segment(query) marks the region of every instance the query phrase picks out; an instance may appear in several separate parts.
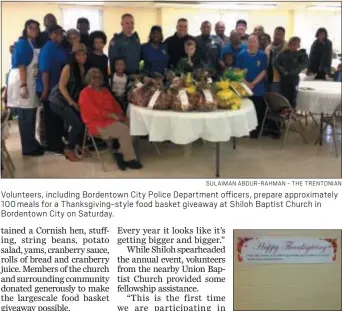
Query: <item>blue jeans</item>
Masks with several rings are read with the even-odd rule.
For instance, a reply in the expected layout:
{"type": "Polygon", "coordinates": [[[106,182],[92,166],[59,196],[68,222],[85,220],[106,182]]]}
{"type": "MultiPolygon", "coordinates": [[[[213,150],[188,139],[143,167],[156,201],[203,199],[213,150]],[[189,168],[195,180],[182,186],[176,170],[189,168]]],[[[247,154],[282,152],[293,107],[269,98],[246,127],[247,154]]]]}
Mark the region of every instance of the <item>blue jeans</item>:
{"type": "Polygon", "coordinates": [[[271,82],[273,83],[269,83],[268,86],[269,90],[267,91],[276,93],[280,94],[280,82],[271,82]]]}
{"type": "Polygon", "coordinates": [[[65,121],[67,125],[71,127],[68,134],[68,143],[66,147],[68,149],[74,149],[77,145],[81,145],[82,143],[84,132],[84,125],[81,119],[79,112],[77,111],[67,103],[63,104],[57,104],[50,101],[50,106],[52,111],[58,115],[65,121]]]}
{"type": "Polygon", "coordinates": [[[39,142],[35,139],[36,125],[36,120],[37,108],[28,108],[30,109],[17,108],[18,116],[18,122],[21,142],[22,148],[22,152],[25,156],[25,154],[29,154],[41,149],[39,142]]]}

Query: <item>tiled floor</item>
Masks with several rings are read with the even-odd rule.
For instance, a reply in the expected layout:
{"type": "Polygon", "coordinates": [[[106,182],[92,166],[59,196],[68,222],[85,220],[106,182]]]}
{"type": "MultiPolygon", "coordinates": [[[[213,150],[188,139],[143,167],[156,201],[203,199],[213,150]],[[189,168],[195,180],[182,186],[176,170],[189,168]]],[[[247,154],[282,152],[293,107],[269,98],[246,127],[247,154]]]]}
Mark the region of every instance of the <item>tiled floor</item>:
{"type": "MultiPolygon", "coordinates": [[[[13,123],[10,130],[10,136],[6,144],[16,166],[16,177],[23,178],[144,178],[148,177],[163,178],[215,178],[215,144],[197,142],[193,144],[191,154],[185,153],[183,147],[167,143],[157,144],[162,154],[158,155],[154,146],[146,141],[141,143],[143,169],[139,171],[130,170],[122,172],[117,169],[109,153],[105,153],[104,157],[107,164],[108,172],[104,173],[94,154],[92,159],[76,163],[69,162],[62,156],[50,154],[37,158],[22,158],[17,124],[13,123]]],[[[341,178],[341,156],[336,158],[331,136],[326,137],[323,146],[313,145],[318,133],[318,128],[310,124],[305,131],[310,144],[305,145],[301,137],[291,132],[286,147],[281,150],[281,141],[265,137],[260,141],[243,138],[237,139],[237,149],[233,151],[231,142],[221,144],[221,178],[341,178]]],[[[339,145],[339,155],[341,150],[339,145]]]]}

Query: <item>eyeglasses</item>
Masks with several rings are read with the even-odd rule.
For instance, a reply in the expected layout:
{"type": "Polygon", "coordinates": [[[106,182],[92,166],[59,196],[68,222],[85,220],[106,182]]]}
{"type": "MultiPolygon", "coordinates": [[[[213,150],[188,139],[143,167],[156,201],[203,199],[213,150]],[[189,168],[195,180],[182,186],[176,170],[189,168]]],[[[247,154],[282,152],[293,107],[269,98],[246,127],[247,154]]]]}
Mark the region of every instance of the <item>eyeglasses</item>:
{"type": "Polygon", "coordinates": [[[95,75],[91,78],[94,80],[102,80],[102,76],[98,75],[95,75]]]}

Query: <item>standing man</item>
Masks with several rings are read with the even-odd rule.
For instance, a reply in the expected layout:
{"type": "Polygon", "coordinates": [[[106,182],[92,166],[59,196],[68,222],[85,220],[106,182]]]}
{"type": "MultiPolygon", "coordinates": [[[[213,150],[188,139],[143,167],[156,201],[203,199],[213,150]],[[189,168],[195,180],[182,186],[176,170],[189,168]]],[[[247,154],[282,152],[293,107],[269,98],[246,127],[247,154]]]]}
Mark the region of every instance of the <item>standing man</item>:
{"type": "Polygon", "coordinates": [[[262,25],[258,25],[254,27],[254,29],[253,34],[259,36],[263,35],[265,33],[264,28],[262,25]]]}
{"type": "Polygon", "coordinates": [[[43,46],[50,38],[49,39],[49,34],[48,29],[53,26],[57,25],[57,20],[55,16],[53,14],[49,13],[44,16],[44,22],[45,30],[42,32],[40,34],[41,45],[43,46]]]}
{"type": "Polygon", "coordinates": [[[268,34],[262,34],[258,36],[259,38],[259,46],[260,50],[265,52],[266,48],[268,47],[271,42],[270,37],[268,34]]]}
{"type": "Polygon", "coordinates": [[[229,42],[230,38],[224,34],[226,29],[225,25],[222,21],[218,21],[215,26],[215,30],[217,37],[221,39],[223,43],[223,45],[227,45],[230,41],[229,42]]]}
{"type": "Polygon", "coordinates": [[[243,43],[247,44],[249,36],[246,32],[247,28],[247,23],[246,21],[241,19],[236,22],[236,30],[239,35],[240,39],[243,43]]]}
{"type": "Polygon", "coordinates": [[[251,138],[257,138],[259,134],[265,111],[266,107],[264,102],[263,97],[265,93],[265,80],[267,65],[267,57],[264,52],[260,51],[259,46],[258,37],[255,35],[250,35],[248,41],[248,49],[243,51],[238,54],[237,61],[237,66],[242,69],[247,69],[247,75],[245,81],[249,88],[253,91],[253,95],[250,99],[252,100],[256,110],[258,122],[258,128],[249,134],[251,138]]]}
{"type": "Polygon", "coordinates": [[[236,65],[237,55],[242,51],[247,49],[247,45],[241,42],[240,38],[237,32],[238,31],[232,30],[230,36],[230,43],[225,46],[222,50],[221,57],[223,60],[223,56],[228,53],[231,54],[233,54],[234,60],[233,65],[236,65]]]}
{"type": "Polygon", "coordinates": [[[121,20],[122,32],[118,34],[114,34],[110,42],[108,54],[110,63],[111,73],[112,75],[114,72],[114,62],[117,57],[121,58],[125,60],[126,66],[126,71],[127,75],[139,73],[139,65],[141,57],[141,45],[139,37],[137,33],[138,32],[134,32],[134,17],[130,14],[127,13],[122,16],[121,20]]]}
{"type": "Polygon", "coordinates": [[[275,29],[274,33],[273,42],[266,48],[265,52],[267,56],[268,60],[267,79],[269,91],[273,92],[280,93],[280,75],[275,65],[276,58],[278,57],[279,53],[284,51],[287,47],[287,43],[285,40],[285,29],[280,26],[275,29]]]}
{"type": "Polygon", "coordinates": [[[221,39],[216,36],[211,36],[211,31],[212,27],[210,21],[204,21],[201,26],[201,35],[196,37],[196,41],[199,48],[202,52],[204,59],[207,64],[208,68],[215,70],[216,73],[220,71],[223,68],[220,61],[221,51],[222,47],[222,43],[221,39]]]}
{"type": "Polygon", "coordinates": [[[91,51],[92,49],[92,44],[90,38],[89,29],[90,31],[90,23],[88,19],[83,17],[77,20],[77,30],[80,32],[81,42],[82,43],[87,47],[88,51],[91,51]]]}
{"type": "Polygon", "coordinates": [[[188,32],[188,20],[184,18],[180,18],[177,23],[176,32],[174,35],[166,39],[165,43],[168,47],[168,53],[170,57],[169,63],[169,67],[172,68],[176,68],[177,65],[180,59],[188,57],[187,56],[185,52],[185,42],[189,40],[190,39],[194,41],[195,41],[195,38],[189,35],[188,32]]]}

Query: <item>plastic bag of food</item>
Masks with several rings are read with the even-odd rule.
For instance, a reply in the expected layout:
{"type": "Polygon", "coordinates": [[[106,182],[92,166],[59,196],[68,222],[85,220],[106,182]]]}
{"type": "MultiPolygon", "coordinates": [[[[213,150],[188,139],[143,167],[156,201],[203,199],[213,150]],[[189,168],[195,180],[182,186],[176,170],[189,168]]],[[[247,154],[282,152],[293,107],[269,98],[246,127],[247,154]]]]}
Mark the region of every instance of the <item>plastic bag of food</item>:
{"type": "Polygon", "coordinates": [[[236,95],[231,89],[227,89],[229,90],[222,90],[217,93],[217,104],[218,108],[223,109],[232,109],[233,105],[234,106],[240,107],[241,103],[241,98],[236,95]]]}
{"type": "Polygon", "coordinates": [[[171,108],[172,101],[173,99],[172,95],[170,91],[157,89],[158,90],[155,90],[150,99],[148,103],[147,108],[157,110],[167,110],[171,108]]]}
{"type": "Polygon", "coordinates": [[[143,98],[143,89],[144,85],[142,82],[142,76],[138,75],[133,75],[130,77],[131,83],[130,81],[131,86],[129,91],[128,92],[127,97],[128,95],[128,101],[133,104],[139,106],[143,106],[143,102],[142,104],[143,98]]]}
{"type": "Polygon", "coordinates": [[[226,80],[232,81],[236,81],[240,82],[244,80],[247,74],[247,70],[245,69],[228,68],[223,74],[223,79],[226,80]]]}
{"type": "Polygon", "coordinates": [[[185,112],[188,111],[192,111],[195,109],[195,105],[196,101],[199,101],[199,95],[197,92],[190,94],[184,88],[179,90],[174,90],[173,93],[172,110],[177,111],[181,111],[185,112]]]}
{"type": "Polygon", "coordinates": [[[200,98],[199,101],[196,106],[196,110],[201,111],[209,111],[216,110],[217,108],[217,102],[215,93],[213,91],[211,84],[209,84],[207,79],[203,79],[197,86],[197,89],[200,94],[200,98]]]}
{"type": "Polygon", "coordinates": [[[253,96],[253,92],[244,82],[240,82],[234,81],[230,83],[230,87],[238,96],[243,98],[244,97],[248,97],[253,96]]]}
{"type": "Polygon", "coordinates": [[[162,110],[167,110],[171,109],[172,104],[173,100],[173,98],[172,91],[168,89],[166,90],[164,90],[161,95],[160,103],[157,104],[157,108],[155,109],[162,110]]]}
{"type": "Polygon", "coordinates": [[[164,89],[163,77],[164,76],[155,74],[153,79],[150,80],[148,84],[150,93],[146,94],[146,100],[148,100],[147,107],[147,108],[151,109],[160,110],[169,110],[171,105],[170,102],[172,98],[171,94],[167,94],[165,90],[164,89]]]}
{"type": "Polygon", "coordinates": [[[218,91],[223,90],[228,90],[230,86],[230,81],[226,80],[223,80],[219,81],[215,83],[215,87],[218,91]]]}

